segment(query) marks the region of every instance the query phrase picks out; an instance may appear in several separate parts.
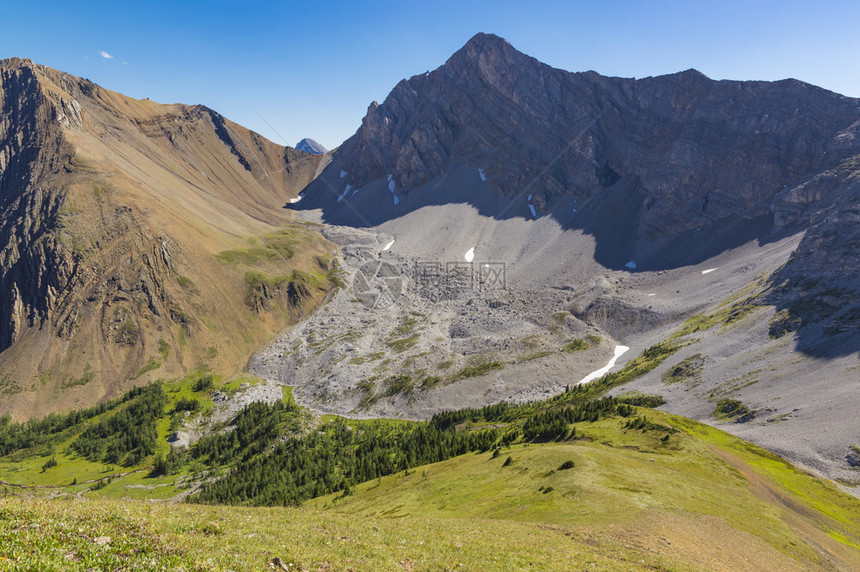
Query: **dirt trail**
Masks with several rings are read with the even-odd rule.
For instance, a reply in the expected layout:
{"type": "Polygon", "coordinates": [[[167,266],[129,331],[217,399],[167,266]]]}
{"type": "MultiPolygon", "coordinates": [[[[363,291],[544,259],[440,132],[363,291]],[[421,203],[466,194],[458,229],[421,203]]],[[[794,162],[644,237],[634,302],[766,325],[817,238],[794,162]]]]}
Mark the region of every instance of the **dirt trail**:
{"type": "Polygon", "coordinates": [[[760,499],[774,506],[781,508],[783,520],[803,537],[811,548],[815,550],[820,559],[818,565],[831,570],[860,570],[860,552],[830,537],[825,530],[841,530],[843,526],[825,515],[799,503],[787,496],[784,491],[769,479],[751,469],[751,467],[732,454],[712,445],[712,450],[739,472],[747,479],[751,492],[760,499]]]}

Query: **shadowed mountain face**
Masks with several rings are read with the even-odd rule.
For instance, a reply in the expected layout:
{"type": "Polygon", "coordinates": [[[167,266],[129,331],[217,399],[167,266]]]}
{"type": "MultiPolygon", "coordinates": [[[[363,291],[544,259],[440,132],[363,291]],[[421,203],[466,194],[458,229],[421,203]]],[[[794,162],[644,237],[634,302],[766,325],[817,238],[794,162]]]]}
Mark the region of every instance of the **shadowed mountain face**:
{"type": "MultiPolygon", "coordinates": [[[[593,72],[572,73],[552,68],[515,50],[504,39],[480,33],[435,71],[400,82],[381,105],[372,104],[357,133],[339,148],[336,155],[351,184],[359,187],[392,173],[398,187],[410,191],[439,176],[454,163],[482,168],[500,195],[509,197],[530,194],[538,214],[548,211],[565,194],[583,203],[625,175],[639,177],[644,208],[638,221],[637,238],[653,239],[697,228],[733,215],[753,216],[768,211],[768,201],[787,186],[835,165],[846,157],[860,152],[860,142],[854,137],[860,118],[860,102],[793,80],[774,82],[712,81],[694,70],[642,80],[605,77],[593,72]]],[[[795,222],[799,213],[787,213],[781,224],[795,222]]]]}
{"type": "MultiPolygon", "coordinates": [[[[3,393],[0,409],[23,417],[73,405],[75,400],[87,404],[154,376],[176,375],[203,364],[213,367],[241,366],[253,348],[302,312],[303,301],[289,304],[267,299],[290,286],[246,281],[245,268],[216,253],[252,247],[247,238],[277,232],[290,218],[280,207],[313,179],[321,158],[274,144],[202,106],[166,105],[126,97],[82,79],[19,59],[0,60],[0,381],[3,393]]],[[[281,253],[284,266],[301,265],[303,255],[284,261],[301,241],[308,256],[329,254],[329,244],[313,231],[297,228],[278,236],[279,249],[261,251],[281,253]]],[[[299,288],[309,301],[320,296],[315,288],[299,288]]],[[[256,270],[284,273],[266,258],[271,267],[256,270]]]]}
{"type": "MultiPolygon", "coordinates": [[[[497,218],[553,216],[566,228],[582,229],[596,238],[595,259],[608,268],[623,269],[628,261],[637,260],[636,271],[676,268],[697,263],[754,239],[763,244],[797,231],[812,228],[789,265],[778,276],[785,283],[771,298],[795,315],[803,305],[798,300],[829,292],[835,300],[857,300],[859,267],[850,236],[856,235],[853,212],[858,190],[856,159],[860,154],[860,102],[796,80],[773,82],[713,81],[695,70],[637,80],[557,70],[521,53],[500,37],[479,33],[437,70],[399,82],[382,104],[372,103],[356,134],[338,148],[328,174],[313,183],[298,209],[322,208],[324,221],[361,226],[377,225],[425,205],[449,203],[456,189],[434,196],[453,167],[480,170],[483,191],[464,191],[459,202],[471,203],[484,215],[497,218]],[[386,180],[396,188],[397,201],[393,206],[384,184],[373,199],[364,189],[373,190],[386,180]],[[341,193],[344,182],[360,192],[341,193]]],[[[856,327],[858,308],[837,312],[856,327]]]]}
{"type": "Polygon", "coordinates": [[[799,350],[818,357],[829,357],[860,352],[860,237],[860,154],[843,161],[838,167],[830,169],[782,194],[780,198],[787,202],[804,196],[810,203],[808,230],[787,263],[771,277],[772,287],[762,298],[787,314],[775,332],[781,334],[800,330],[799,350]]]}

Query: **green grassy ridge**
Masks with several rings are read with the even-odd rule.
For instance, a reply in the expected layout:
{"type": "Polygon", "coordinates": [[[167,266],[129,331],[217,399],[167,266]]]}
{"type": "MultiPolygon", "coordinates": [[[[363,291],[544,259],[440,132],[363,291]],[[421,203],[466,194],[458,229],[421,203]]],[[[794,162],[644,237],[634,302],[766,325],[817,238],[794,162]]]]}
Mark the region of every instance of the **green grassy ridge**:
{"type": "MultiPolygon", "coordinates": [[[[309,501],[300,509],[249,508],[188,505],[165,507],[109,500],[110,496],[157,498],[144,489],[125,489],[119,480],[88,497],[109,497],[96,502],[80,503],[70,498],[37,503],[22,498],[0,499],[0,526],[15,547],[15,565],[38,559],[63,569],[82,570],[104,554],[91,540],[103,534],[112,537],[111,565],[147,562],[156,545],[173,559],[164,561],[169,569],[252,570],[264,567],[276,556],[285,562],[311,569],[324,562],[338,569],[399,569],[407,559],[419,569],[454,569],[458,563],[473,569],[627,569],[690,569],[686,556],[672,550],[657,554],[612,533],[619,527],[639,527],[647,519],[679,520],[705,526],[711,516],[739,531],[738,541],[751,542],[743,533],[778,553],[814,569],[817,558],[813,550],[783,519],[779,509],[754,497],[742,475],[712,451],[711,444],[728,450],[780,486],[787,484],[787,494],[835,520],[832,537],[848,545],[857,537],[860,512],[855,500],[798,471],[775,456],[713,428],[653,410],[639,409],[648,419],[680,430],[662,442],[663,432],[624,430],[624,418],[608,418],[577,424],[577,439],[556,443],[515,445],[496,456],[491,452],[464,455],[357,485],[348,496],[330,495],[309,501]],[[97,527],[104,518],[107,514],[123,533],[113,533],[97,527]],[[87,543],[65,534],[70,523],[84,531],[87,543]],[[34,536],[22,523],[49,522],[34,536]],[[71,551],[80,559],[63,566],[62,559],[71,551]],[[573,469],[558,470],[567,461],[574,461],[573,469]],[[102,493],[113,486],[118,490],[112,495],[102,493]],[[508,455],[514,462],[503,467],[508,455]]],[[[160,485],[170,481],[148,479],[137,473],[134,484],[160,485]]],[[[403,423],[383,423],[391,429],[403,423]]]]}
{"type": "MultiPolygon", "coordinates": [[[[669,550],[658,555],[611,533],[618,527],[639,527],[646,517],[704,523],[699,519],[712,516],[783,556],[815,568],[816,554],[783,519],[779,509],[754,497],[744,476],[712,452],[712,445],[729,451],[784,489],[789,497],[832,520],[829,536],[851,547],[859,536],[860,511],[856,500],[797,470],[774,455],[713,428],[655,410],[636,409],[653,422],[680,430],[664,442],[665,431],[624,430],[625,421],[634,417],[608,417],[576,424],[576,439],[550,444],[516,444],[500,452],[470,453],[354,486],[349,495],[335,494],[308,501],[302,509],[245,509],[194,505],[165,508],[109,501],[109,497],[154,498],[169,496],[170,478],[150,479],[138,473],[85,496],[107,498],[101,502],[81,504],[61,499],[33,506],[23,499],[0,500],[0,512],[11,504],[18,507],[17,522],[51,519],[59,511],[75,522],[93,512],[123,516],[130,521],[123,525],[153,537],[121,542],[142,542],[144,555],[154,538],[187,568],[250,570],[266,566],[276,556],[297,566],[312,567],[325,562],[338,568],[399,569],[407,559],[419,569],[454,569],[458,563],[475,569],[625,569],[690,569],[685,556],[669,550]],[[567,461],[574,461],[573,469],[558,470],[567,461]],[[126,488],[128,484],[142,484],[153,489],[126,488]],[[503,467],[508,455],[514,462],[503,467]],[[499,538],[487,538],[488,530],[499,538]]],[[[20,563],[35,558],[54,563],[71,548],[85,562],[92,561],[85,551],[96,547],[62,535],[63,527],[45,528],[45,545],[58,547],[50,554],[14,536],[29,533],[19,524],[11,530],[20,563]]],[[[377,421],[390,432],[412,423],[377,421]]],[[[503,417],[505,407],[496,407],[490,417],[503,417]]],[[[359,429],[368,422],[350,420],[350,426],[359,429]]],[[[474,423],[469,419],[457,422],[466,430],[474,423]]]]}
{"type": "Polygon", "coordinates": [[[860,551],[860,502],[855,498],[840,491],[833,483],[816,477],[799,469],[778,455],[732,435],[702,423],[679,416],[667,416],[668,423],[689,435],[699,438],[708,444],[730,452],[751,467],[754,471],[771,479],[781,489],[804,505],[832,520],[832,528],[828,531],[828,535],[860,551]]]}
{"type": "Polygon", "coordinates": [[[592,526],[634,521],[655,510],[717,517],[736,529],[765,540],[774,549],[801,562],[817,562],[814,549],[785,521],[782,509],[756,497],[742,475],[713,451],[713,445],[740,457],[753,471],[772,482],[790,499],[821,517],[821,531],[849,548],[860,549],[860,502],[826,483],[800,471],[777,456],[713,428],[655,410],[642,410],[648,418],[679,431],[664,442],[665,432],[625,430],[622,419],[606,418],[594,423],[577,424],[577,439],[545,445],[515,445],[495,458],[492,453],[470,454],[359,485],[350,496],[329,495],[309,501],[305,505],[360,517],[431,517],[501,519],[565,526],[592,526]],[[573,470],[557,470],[567,460],[575,462],[573,470]],[[508,467],[503,466],[508,456],[514,460],[508,467]]]}

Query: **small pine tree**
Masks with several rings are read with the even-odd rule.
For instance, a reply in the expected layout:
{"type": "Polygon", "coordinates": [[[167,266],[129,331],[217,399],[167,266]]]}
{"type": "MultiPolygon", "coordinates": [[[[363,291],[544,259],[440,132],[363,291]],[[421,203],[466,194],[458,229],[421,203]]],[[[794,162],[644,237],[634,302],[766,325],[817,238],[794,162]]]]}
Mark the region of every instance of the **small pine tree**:
{"type": "Polygon", "coordinates": [[[511,465],[513,462],[513,460],[511,456],[508,456],[504,463],[503,463],[502,467],[506,467],[511,465]]]}

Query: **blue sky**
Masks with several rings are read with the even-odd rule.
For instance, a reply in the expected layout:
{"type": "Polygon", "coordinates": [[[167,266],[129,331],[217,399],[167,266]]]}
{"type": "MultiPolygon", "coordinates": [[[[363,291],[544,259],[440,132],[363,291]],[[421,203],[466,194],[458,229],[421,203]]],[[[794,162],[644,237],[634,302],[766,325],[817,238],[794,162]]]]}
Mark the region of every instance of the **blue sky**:
{"type": "Polygon", "coordinates": [[[438,67],[476,32],[491,32],[506,38],[518,49],[556,67],[574,71],[594,70],[607,75],[642,77],[695,68],[716,79],[779,79],[792,76],[850,96],[860,97],[860,33],[860,2],[833,1],[816,8],[813,2],[731,1],[475,2],[461,1],[405,2],[272,1],[206,2],[4,2],[0,58],[19,56],[84,77],[130,96],[164,102],[202,103],[277,142],[293,145],[307,135],[332,148],[356,131],[370,101],[381,101],[399,80],[438,67]]]}

